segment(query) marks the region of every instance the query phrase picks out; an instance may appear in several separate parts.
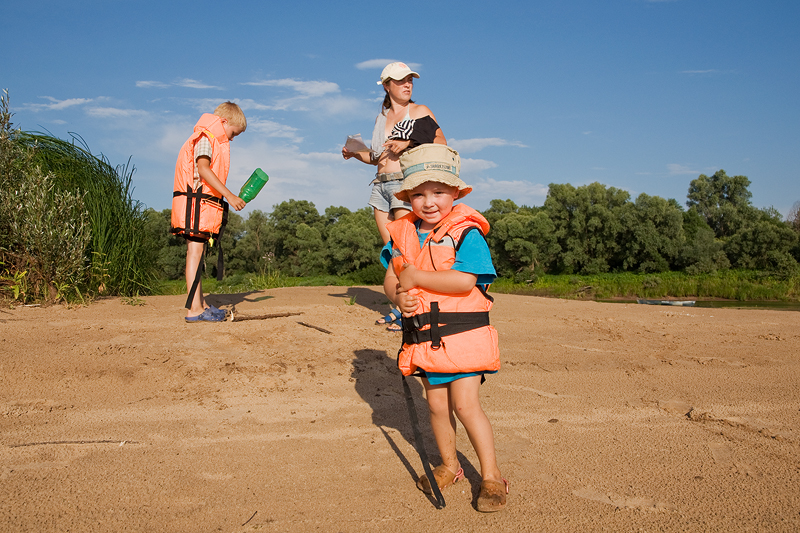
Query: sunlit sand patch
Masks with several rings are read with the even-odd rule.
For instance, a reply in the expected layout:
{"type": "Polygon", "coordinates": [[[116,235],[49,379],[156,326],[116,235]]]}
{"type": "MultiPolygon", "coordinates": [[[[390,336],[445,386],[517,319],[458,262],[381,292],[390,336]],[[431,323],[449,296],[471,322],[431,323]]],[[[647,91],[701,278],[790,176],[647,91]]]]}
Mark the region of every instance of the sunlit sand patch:
{"type": "Polygon", "coordinates": [[[637,497],[628,497],[616,495],[612,493],[604,493],[589,487],[585,487],[571,492],[577,497],[613,506],[620,509],[638,509],[656,511],[667,511],[676,510],[676,506],[671,504],[654,500],[649,498],[637,497]]]}
{"type": "Polygon", "coordinates": [[[529,387],[522,386],[508,385],[500,383],[497,386],[504,389],[515,391],[531,392],[539,396],[554,399],[573,398],[576,396],[568,395],[563,395],[556,393],[552,393],[536,389],[529,387]]]}

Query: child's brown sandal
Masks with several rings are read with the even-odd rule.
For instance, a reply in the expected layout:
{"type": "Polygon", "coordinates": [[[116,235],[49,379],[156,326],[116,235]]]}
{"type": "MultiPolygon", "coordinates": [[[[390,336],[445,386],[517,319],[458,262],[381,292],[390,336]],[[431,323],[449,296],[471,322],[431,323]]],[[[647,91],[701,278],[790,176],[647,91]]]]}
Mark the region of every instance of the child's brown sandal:
{"type": "MultiPolygon", "coordinates": [[[[433,474],[438,486],[440,490],[454,484],[465,477],[464,476],[463,468],[460,468],[455,474],[443,465],[439,465],[433,469],[433,474]]],[[[417,482],[417,487],[426,494],[432,494],[432,489],[427,476],[423,474],[417,482]]]]}
{"type": "Polygon", "coordinates": [[[503,478],[502,481],[485,480],[481,482],[481,489],[477,501],[477,510],[481,512],[494,512],[502,510],[506,505],[506,496],[509,490],[509,486],[507,480],[503,478]]]}

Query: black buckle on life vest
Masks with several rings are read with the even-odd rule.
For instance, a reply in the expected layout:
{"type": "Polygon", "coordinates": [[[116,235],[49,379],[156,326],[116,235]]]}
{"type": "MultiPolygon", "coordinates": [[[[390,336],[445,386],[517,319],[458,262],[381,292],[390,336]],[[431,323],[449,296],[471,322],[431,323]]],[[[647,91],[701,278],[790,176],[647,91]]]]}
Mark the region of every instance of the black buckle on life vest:
{"type": "Polygon", "coordinates": [[[438,302],[431,302],[431,312],[418,314],[411,317],[402,317],[403,339],[403,344],[419,344],[430,341],[433,349],[438,349],[441,344],[441,338],[490,325],[488,311],[480,312],[439,312],[438,302]],[[432,326],[427,329],[420,329],[428,325],[432,326]]]}

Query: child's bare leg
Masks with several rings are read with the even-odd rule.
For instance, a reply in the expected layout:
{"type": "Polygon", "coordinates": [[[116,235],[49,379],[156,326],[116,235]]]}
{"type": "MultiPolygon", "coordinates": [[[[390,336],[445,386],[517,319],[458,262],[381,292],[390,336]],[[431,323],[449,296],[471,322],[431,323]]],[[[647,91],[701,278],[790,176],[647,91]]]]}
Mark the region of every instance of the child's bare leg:
{"type": "Polygon", "coordinates": [[[490,422],[480,404],[479,393],[481,376],[469,376],[450,383],[450,399],[457,417],[464,426],[466,431],[480,462],[482,479],[487,480],[500,481],[502,476],[497,464],[495,450],[493,432],[490,422]]]}
{"type": "MultiPolygon", "coordinates": [[[[187,286],[187,294],[191,289],[199,265],[203,255],[204,242],[187,241],[187,250],[185,275],[187,286]]],[[[205,309],[205,304],[203,296],[202,283],[202,279],[198,282],[198,286],[191,304],[191,308],[187,312],[187,316],[191,317],[201,315],[205,309]]]]}
{"type": "Polygon", "coordinates": [[[439,385],[431,385],[425,378],[423,382],[426,390],[426,398],[429,406],[431,426],[442,460],[442,464],[453,473],[457,472],[460,466],[457,456],[456,445],[456,423],[450,403],[449,384],[439,385]]]}

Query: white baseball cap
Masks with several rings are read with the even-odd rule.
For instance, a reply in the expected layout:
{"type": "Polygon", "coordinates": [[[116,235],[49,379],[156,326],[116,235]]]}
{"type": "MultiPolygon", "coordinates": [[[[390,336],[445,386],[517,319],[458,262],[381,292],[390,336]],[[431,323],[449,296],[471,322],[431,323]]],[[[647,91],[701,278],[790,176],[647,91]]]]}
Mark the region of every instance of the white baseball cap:
{"type": "Polygon", "coordinates": [[[420,78],[419,74],[411,70],[405,63],[399,62],[394,62],[387,65],[383,70],[381,74],[381,80],[377,82],[378,86],[384,84],[387,80],[392,79],[399,81],[407,77],[409,74],[416,78],[420,78]]]}

